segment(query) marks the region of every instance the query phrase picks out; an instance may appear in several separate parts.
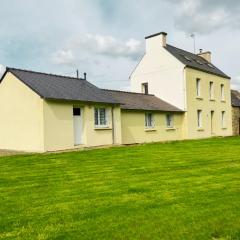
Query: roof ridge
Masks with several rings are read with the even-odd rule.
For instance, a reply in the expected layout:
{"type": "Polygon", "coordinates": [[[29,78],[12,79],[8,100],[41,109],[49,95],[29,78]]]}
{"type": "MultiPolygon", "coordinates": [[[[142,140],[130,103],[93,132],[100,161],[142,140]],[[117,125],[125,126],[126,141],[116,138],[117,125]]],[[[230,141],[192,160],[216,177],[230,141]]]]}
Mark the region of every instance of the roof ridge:
{"type": "Polygon", "coordinates": [[[26,72],[40,74],[51,76],[66,78],[68,78],[76,80],[86,80],[82,78],[78,78],[70,76],[63,75],[57,74],[55,74],[43,72],[30,70],[17,68],[10,67],[6,67],[6,70],[14,70],[26,72]]]}
{"type": "Polygon", "coordinates": [[[136,94],[148,96],[156,96],[154,94],[150,94],[140,93],[128,91],[117,90],[107,89],[101,88],[102,90],[107,91],[111,91],[125,93],[136,94]]]}

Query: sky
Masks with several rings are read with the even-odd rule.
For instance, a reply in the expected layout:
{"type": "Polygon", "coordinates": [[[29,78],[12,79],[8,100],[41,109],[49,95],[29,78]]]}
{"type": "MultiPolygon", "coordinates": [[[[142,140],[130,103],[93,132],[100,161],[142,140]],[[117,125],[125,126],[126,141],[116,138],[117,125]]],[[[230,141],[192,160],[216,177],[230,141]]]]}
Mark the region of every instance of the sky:
{"type": "Polygon", "coordinates": [[[168,33],[167,43],[193,52],[193,39],[189,36],[194,33],[196,41],[196,48],[212,52],[212,62],[223,71],[231,77],[232,88],[240,90],[240,63],[239,59],[240,53],[240,1],[236,0],[132,0],[44,0],[1,0],[0,13],[1,17],[0,26],[0,75],[4,70],[6,66],[57,74],[75,76],[77,68],[81,74],[87,72],[87,79],[94,84],[102,88],[128,90],[130,85],[129,77],[134,68],[140,60],[145,50],[145,36],[164,31],[168,33]]]}

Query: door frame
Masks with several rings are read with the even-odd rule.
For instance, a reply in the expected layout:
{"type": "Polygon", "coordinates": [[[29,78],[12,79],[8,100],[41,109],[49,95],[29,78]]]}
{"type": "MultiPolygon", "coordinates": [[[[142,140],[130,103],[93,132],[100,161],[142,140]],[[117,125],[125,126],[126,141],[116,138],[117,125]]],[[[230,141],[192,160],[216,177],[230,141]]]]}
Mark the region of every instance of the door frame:
{"type": "Polygon", "coordinates": [[[74,146],[78,146],[83,144],[83,108],[80,106],[74,106],[72,107],[73,115],[73,136],[74,146]],[[75,122],[75,116],[80,116],[80,127],[81,131],[79,132],[81,132],[80,139],[79,143],[76,143],[75,122]],[[80,109],[80,115],[74,115],[74,109],[80,109]]]}

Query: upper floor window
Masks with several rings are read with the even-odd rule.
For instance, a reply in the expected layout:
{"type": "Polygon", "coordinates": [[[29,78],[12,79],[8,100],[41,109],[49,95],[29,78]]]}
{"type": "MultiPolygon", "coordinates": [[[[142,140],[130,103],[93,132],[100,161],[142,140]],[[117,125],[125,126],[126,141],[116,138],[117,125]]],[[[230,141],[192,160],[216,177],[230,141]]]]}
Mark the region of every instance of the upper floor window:
{"type": "Polygon", "coordinates": [[[148,94],[149,90],[148,92],[148,83],[142,83],[142,93],[147,94],[148,94]]]}
{"type": "Polygon", "coordinates": [[[166,117],[166,122],[167,128],[173,128],[174,125],[173,120],[173,114],[167,114],[166,117]]]}
{"type": "Polygon", "coordinates": [[[214,93],[213,82],[210,82],[209,85],[209,90],[210,100],[213,100],[214,98],[214,93]]]}
{"type": "Polygon", "coordinates": [[[197,122],[198,128],[202,128],[202,110],[197,110],[197,122]]]}
{"type": "Polygon", "coordinates": [[[153,128],[154,127],[154,123],[153,114],[151,113],[146,113],[145,116],[145,127],[148,128],[153,128]]]}
{"type": "Polygon", "coordinates": [[[224,84],[221,84],[221,100],[224,101],[225,99],[225,95],[224,84]]]}
{"type": "Polygon", "coordinates": [[[200,97],[201,95],[201,79],[197,78],[196,81],[196,91],[197,97],[200,97]]]}
{"type": "Polygon", "coordinates": [[[222,128],[225,128],[226,126],[225,119],[225,115],[226,115],[225,111],[222,111],[221,114],[221,122],[222,128]]]}
{"type": "Polygon", "coordinates": [[[105,108],[95,108],[94,110],[95,126],[106,127],[107,125],[107,109],[105,108]]]}

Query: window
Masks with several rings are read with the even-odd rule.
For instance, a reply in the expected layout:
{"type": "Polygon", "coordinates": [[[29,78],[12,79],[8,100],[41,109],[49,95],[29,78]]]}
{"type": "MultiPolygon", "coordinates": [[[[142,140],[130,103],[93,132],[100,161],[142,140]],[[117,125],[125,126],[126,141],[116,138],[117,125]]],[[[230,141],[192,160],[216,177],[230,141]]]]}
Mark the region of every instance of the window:
{"type": "Polygon", "coordinates": [[[210,82],[209,84],[209,88],[210,100],[213,100],[214,99],[214,95],[213,82],[210,82]]]}
{"type": "Polygon", "coordinates": [[[225,99],[225,93],[224,88],[224,84],[221,84],[221,101],[224,101],[225,99]]]}
{"type": "Polygon", "coordinates": [[[104,108],[95,108],[94,110],[95,122],[95,126],[101,126],[106,127],[107,125],[107,110],[104,108]]]}
{"type": "Polygon", "coordinates": [[[202,128],[202,110],[197,110],[197,122],[198,128],[202,128]]]}
{"type": "Polygon", "coordinates": [[[143,83],[142,86],[142,93],[147,94],[148,94],[148,83],[143,83]]]}
{"type": "Polygon", "coordinates": [[[187,61],[191,62],[191,59],[188,57],[184,55],[183,56],[187,61]]]}
{"type": "Polygon", "coordinates": [[[196,93],[199,98],[201,95],[200,82],[201,81],[198,77],[196,80],[196,93]]]}
{"type": "Polygon", "coordinates": [[[225,120],[225,114],[226,116],[225,111],[222,111],[221,114],[221,122],[222,128],[225,128],[226,127],[225,120]]]}
{"type": "Polygon", "coordinates": [[[173,114],[167,114],[166,117],[166,124],[168,128],[173,128],[173,114]]]}
{"type": "Polygon", "coordinates": [[[73,116],[80,116],[81,114],[81,109],[79,108],[73,108],[73,116]]]}
{"type": "Polygon", "coordinates": [[[146,113],[145,116],[145,127],[148,128],[154,128],[154,124],[153,115],[152,113],[146,113]]]}

